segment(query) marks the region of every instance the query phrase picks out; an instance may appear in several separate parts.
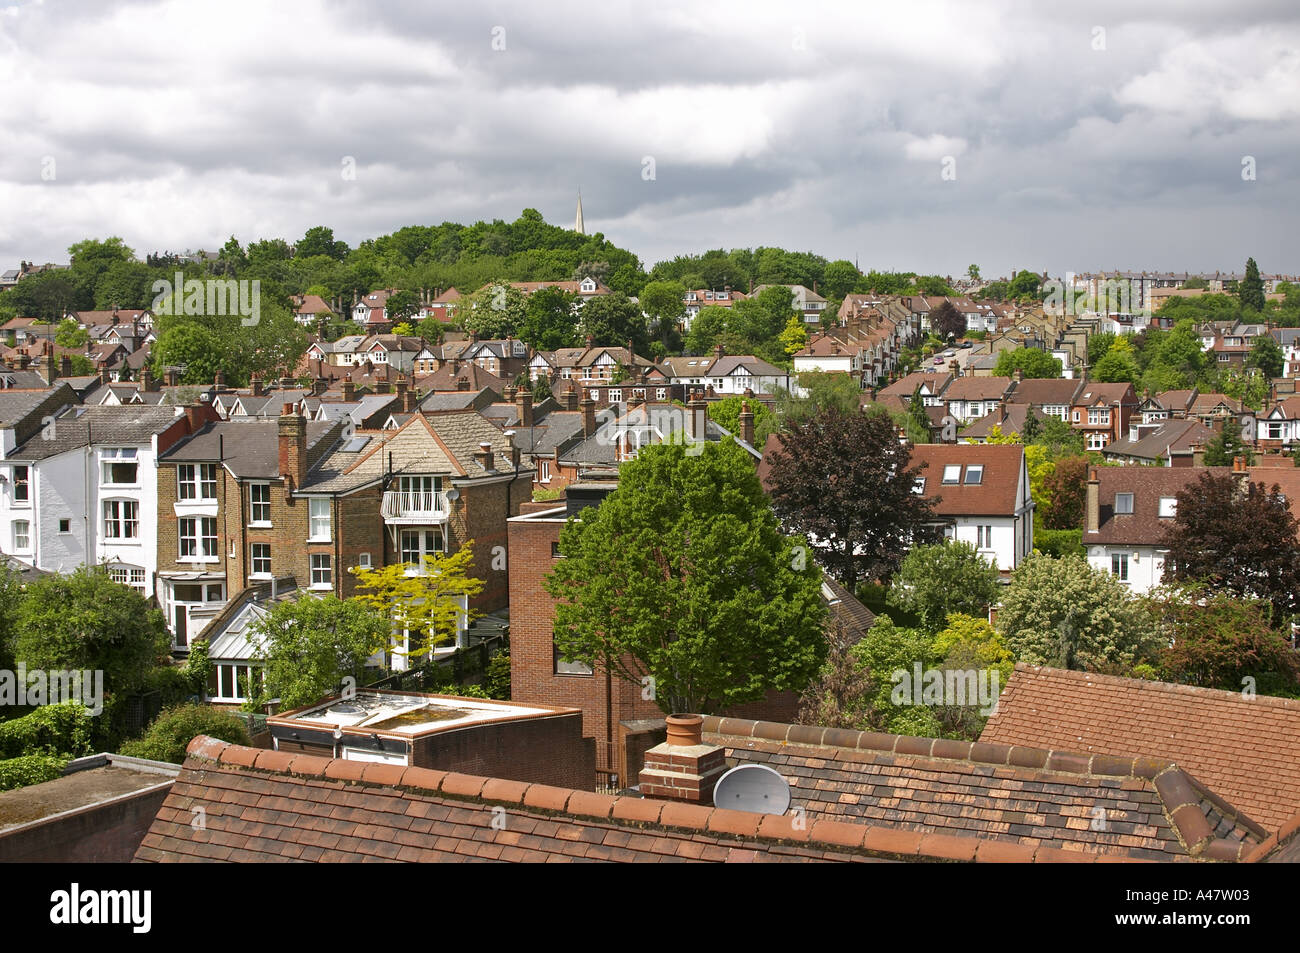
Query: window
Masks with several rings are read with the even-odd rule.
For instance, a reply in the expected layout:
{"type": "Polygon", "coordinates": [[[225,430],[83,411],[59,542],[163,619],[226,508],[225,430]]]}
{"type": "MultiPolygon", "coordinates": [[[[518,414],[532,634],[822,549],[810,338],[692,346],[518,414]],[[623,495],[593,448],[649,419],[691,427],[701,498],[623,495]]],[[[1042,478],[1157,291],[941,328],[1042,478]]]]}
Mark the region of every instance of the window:
{"type": "Polygon", "coordinates": [[[128,500],[108,500],[103,502],[104,522],[104,537],[109,540],[118,539],[137,539],[139,535],[139,502],[128,500]]]}
{"type": "Polygon", "coordinates": [[[1268,422],[1268,439],[1282,439],[1282,424],[1279,422],[1268,422]]]}
{"type": "Polygon", "coordinates": [[[363,552],[358,554],[358,568],[365,569],[370,569],[372,565],[371,558],[371,554],[367,552],[363,552]]]}
{"type": "Polygon", "coordinates": [[[250,575],[257,576],[269,576],[271,572],[271,548],[269,544],[261,543],[253,543],[250,547],[250,575]]]}
{"type": "Polygon", "coordinates": [[[29,521],[23,520],[18,520],[13,523],[14,544],[15,550],[28,550],[30,547],[30,525],[29,521]]]}
{"type": "Polygon", "coordinates": [[[101,454],[102,484],[119,484],[132,485],[138,482],[138,464],[136,459],[137,453],[136,448],[104,449],[101,454]]]}
{"type": "Polygon", "coordinates": [[[250,507],[250,524],[260,526],[271,526],[271,488],[269,483],[253,483],[249,485],[250,507]]]}
{"type": "Polygon", "coordinates": [[[946,485],[953,484],[957,484],[960,482],[961,464],[945,464],[942,483],[946,485]]]}
{"type": "Polygon", "coordinates": [[[58,522],[58,533],[70,533],[70,519],[60,519],[58,522]]]}
{"type": "Polygon", "coordinates": [[[622,393],[621,389],[616,389],[612,388],[608,390],[608,398],[610,403],[618,403],[622,401],[622,393]]]}
{"type": "Polygon", "coordinates": [[[216,464],[183,464],[178,466],[178,500],[216,500],[216,464]]]}
{"type": "Polygon", "coordinates": [[[914,479],[913,489],[913,493],[920,495],[923,495],[925,491],[925,485],[926,481],[924,477],[919,477],[914,479]]]}
{"type": "Polygon", "coordinates": [[[1098,432],[1096,433],[1089,433],[1087,437],[1087,449],[1092,450],[1103,450],[1107,444],[1107,433],[1098,432]]]}
{"type": "Polygon", "coordinates": [[[1176,516],[1176,511],[1177,501],[1176,497],[1160,497],[1158,515],[1161,518],[1172,518],[1176,516]]]}
{"type": "Polygon", "coordinates": [[[264,686],[264,668],[259,665],[220,664],[212,666],[209,677],[207,694],[212,701],[240,702],[248,700],[250,690],[256,695],[264,686]]]}
{"type": "Polygon", "coordinates": [[[179,537],[180,559],[191,558],[215,559],[218,555],[217,544],[217,520],[211,517],[187,517],[179,520],[179,537]]]}
{"type": "Polygon", "coordinates": [[[223,585],[219,583],[215,584],[210,584],[206,586],[205,595],[206,601],[211,602],[220,602],[224,601],[223,590],[223,585]]]}
{"type": "Polygon", "coordinates": [[[331,537],[331,518],[330,505],[331,501],[327,498],[311,498],[309,502],[309,525],[310,539],[316,541],[329,541],[331,537]]]}
{"type": "Polygon", "coordinates": [[[983,465],[968,465],[966,468],[965,483],[969,485],[977,485],[982,483],[982,477],[983,465]]]}
{"type": "Polygon", "coordinates": [[[656,399],[661,401],[667,398],[667,388],[657,388],[656,393],[656,399]]]}
{"type": "Polygon", "coordinates": [[[14,489],[14,503],[27,503],[30,499],[30,471],[28,466],[16,466],[13,471],[14,489]]]}
{"type": "Polygon", "coordinates": [[[147,595],[145,588],[145,573],[143,569],[124,567],[112,567],[109,571],[110,578],[113,582],[133,588],[142,595],[147,595]]]}
{"type": "Polygon", "coordinates": [[[310,560],[311,588],[332,588],[332,569],[331,556],[326,555],[311,555],[310,560]]]}
{"type": "Polygon", "coordinates": [[[549,482],[550,478],[550,461],[544,460],[539,461],[539,482],[549,482]]]}
{"type": "Polygon", "coordinates": [[[1110,424],[1110,412],[1107,410],[1095,410],[1089,409],[1088,424],[1094,426],[1110,424]]]}
{"type": "Polygon", "coordinates": [[[1080,420],[1080,411],[1074,410],[1072,418],[1073,422],[1078,423],[1080,420]]]}
{"type": "Polygon", "coordinates": [[[1121,581],[1127,582],[1129,578],[1129,554],[1123,553],[1121,554],[1112,554],[1111,559],[1111,574],[1121,581]]]}
{"type": "Polygon", "coordinates": [[[563,558],[563,554],[561,551],[559,541],[551,541],[551,554],[552,558],[563,558]]]}
{"type": "Polygon", "coordinates": [[[977,549],[985,549],[992,548],[992,527],[987,525],[977,525],[977,549]]]}
{"type": "Polygon", "coordinates": [[[592,668],[584,663],[577,661],[567,661],[561,658],[558,648],[554,648],[554,670],[556,674],[589,676],[593,674],[592,668]]]}
{"type": "Polygon", "coordinates": [[[425,556],[443,553],[442,536],[441,530],[431,529],[409,529],[402,531],[400,540],[401,562],[414,564],[417,568],[425,556]]]}
{"type": "Polygon", "coordinates": [[[1114,512],[1117,514],[1133,514],[1134,493],[1117,493],[1115,500],[1115,508],[1114,512]]]}

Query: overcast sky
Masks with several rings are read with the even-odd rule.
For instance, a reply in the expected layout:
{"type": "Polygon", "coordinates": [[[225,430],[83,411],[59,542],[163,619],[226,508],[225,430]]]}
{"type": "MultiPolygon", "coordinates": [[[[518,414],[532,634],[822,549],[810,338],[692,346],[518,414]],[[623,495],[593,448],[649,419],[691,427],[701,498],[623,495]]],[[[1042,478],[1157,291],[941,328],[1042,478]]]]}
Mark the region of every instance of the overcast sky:
{"type": "Polygon", "coordinates": [[[1028,3],[1007,0],[887,3],[634,2],[449,4],[310,0],[133,3],[0,1],[0,270],[26,260],[66,262],[68,244],[86,237],[122,236],[137,253],[219,246],[228,237],[298,239],[311,225],[326,224],[351,245],[405,225],[516,218],[525,206],[571,228],[579,186],[587,224],[646,262],[716,247],[775,245],[858,261],[861,267],[959,274],[973,261],[989,276],[1025,267],[1057,273],[1105,268],[1238,270],[1252,254],[1265,272],[1300,273],[1300,5],[1293,1],[1028,3]]]}

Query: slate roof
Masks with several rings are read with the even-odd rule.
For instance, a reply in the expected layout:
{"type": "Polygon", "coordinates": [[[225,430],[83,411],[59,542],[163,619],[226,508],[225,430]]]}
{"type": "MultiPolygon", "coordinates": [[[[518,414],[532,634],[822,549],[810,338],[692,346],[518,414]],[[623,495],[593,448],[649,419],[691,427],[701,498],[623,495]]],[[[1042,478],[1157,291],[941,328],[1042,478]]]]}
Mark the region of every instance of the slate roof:
{"type": "Polygon", "coordinates": [[[938,397],[953,378],[949,372],[927,372],[913,371],[886,387],[880,390],[878,397],[882,402],[889,398],[899,398],[904,405],[909,403],[917,387],[924,384],[928,385],[932,396],[938,397]]]}
{"type": "Polygon", "coordinates": [[[987,439],[994,426],[998,426],[1002,435],[1023,432],[1028,414],[1032,412],[1041,422],[1045,420],[1044,416],[1030,404],[1008,404],[1002,405],[969,425],[960,432],[961,439],[987,439]]]}
{"type": "Polygon", "coordinates": [[[1166,458],[1170,452],[1188,450],[1194,447],[1204,447],[1214,434],[1210,429],[1195,419],[1170,419],[1157,429],[1137,441],[1121,440],[1111,442],[1102,450],[1103,456],[1131,457],[1155,461],[1166,458]]]}
{"type": "Polygon", "coordinates": [[[468,381],[468,390],[476,392],[488,387],[500,394],[512,381],[492,374],[473,362],[463,362],[453,371],[451,363],[445,363],[432,373],[417,378],[414,383],[422,391],[432,391],[443,392],[460,390],[458,382],[462,378],[468,381]]]}
{"type": "Polygon", "coordinates": [[[1121,751],[1171,759],[1272,832],[1300,812],[1300,760],[1295,756],[1300,732],[1300,700],[1260,696],[1247,698],[1240,693],[1018,664],[980,738],[983,742],[1061,746],[1092,753],[1121,751]]]}
{"type": "Polygon", "coordinates": [[[179,407],[153,406],[142,404],[121,405],[79,405],[54,420],[50,440],[42,432],[9,455],[14,459],[38,461],[90,445],[91,440],[96,446],[148,446],[153,436],[177,422],[179,407]]]}
{"type": "Polygon", "coordinates": [[[1023,446],[1016,445],[958,444],[954,445],[929,444],[912,446],[911,466],[926,464],[920,476],[925,480],[923,496],[937,500],[934,511],[937,516],[977,515],[1014,516],[1019,504],[1018,493],[1023,462],[1023,446]],[[960,479],[963,483],[944,485],[942,481],[946,465],[961,465],[960,479]],[[983,465],[983,473],[980,484],[965,484],[967,466],[972,464],[983,465]]]}
{"type": "Polygon", "coordinates": [[[704,742],[724,745],[729,762],[766,764],[791,784],[792,808],[803,808],[809,820],[828,819],[887,826],[900,831],[955,834],[973,854],[982,839],[1023,851],[1022,861],[1040,850],[1075,851],[1127,860],[1235,860],[1264,840],[1268,832],[1166,758],[1111,754],[1128,750],[1121,746],[1101,753],[1081,753],[1076,746],[988,744],[708,717],[704,718],[704,742]],[[1105,830],[1093,829],[1103,817],[1105,830]]]}
{"type": "Polygon", "coordinates": [[[956,400],[980,400],[1003,399],[1007,393],[1012,382],[1012,378],[992,376],[988,377],[965,376],[954,379],[945,390],[942,395],[945,402],[956,400]]]}
{"type": "Polygon", "coordinates": [[[1024,379],[1015,383],[1015,387],[1007,399],[1008,404],[1025,404],[1037,407],[1045,405],[1058,405],[1071,406],[1075,396],[1084,383],[1079,380],[1058,378],[1049,379],[1024,379]]]}
{"type": "Polygon", "coordinates": [[[1110,383],[1087,381],[1081,389],[1075,400],[1076,406],[1111,406],[1129,404],[1136,406],[1136,399],[1132,391],[1132,385],[1124,383],[1110,383]]]}
{"type": "MultiPolygon", "coordinates": [[[[237,418],[209,424],[162,455],[159,462],[163,464],[218,461],[220,452],[225,452],[220,462],[239,479],[279,479],[278,418],[256,418],[237,418]]],[[[315,459],[324,448],[319,446],[324,438],[338,431],[339,423],[307,421],[306,438],[309,461],[315,459]]]]}

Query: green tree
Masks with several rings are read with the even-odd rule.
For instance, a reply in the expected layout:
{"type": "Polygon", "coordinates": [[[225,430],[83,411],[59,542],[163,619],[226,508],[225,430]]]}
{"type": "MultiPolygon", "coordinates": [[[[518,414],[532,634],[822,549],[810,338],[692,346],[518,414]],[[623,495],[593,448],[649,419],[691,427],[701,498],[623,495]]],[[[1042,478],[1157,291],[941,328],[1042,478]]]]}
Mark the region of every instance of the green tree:
{"type": "Polygon", "coordinates": [[[1093,369],[1092,377],[1095,381],[1114,383],[1122,382],[1136,383],[1139,373],[1132,346],[1125,336],[1117,336],[1106,353],[1093,369]]]}
{"type": "Polygon", "coordinates": [[[788,421],[797,421],[823,411],[834,409],[846,415],[857,413],[862,396],[862,391],[856,382],[849,374],[842,372],[807,371],[796,375],[796,386],[805,392],[805,396],[797,397],[792,393],[778,390],[777,399],[778,412],[788,421]]]}
{"type": "Polygon", "coordinates": [[[315,226],[307,230],[303,238],[299,240],[294,249],[294,257],[302,259],[318,256],[325,256],[341,262],[347,255],[349,249],[346,243],[335,240],[332,229],[325,226],[315,226]]]}
{"type": "Polygon", "coordinates": [[[1076,556],[1056,559],[1034,553],[1014,571],[1005,592],[995,625],[1018,662],[1092,671],[1117,667],[1128,668],[1152,658],[1159,645],[1156,629],[1141,602],[1133,596],[1128,586],[1108,573],[1092,569],[1084,558],[1076,556]]]}
{"type": "Polygon", "coordinates": [[[55,336],[55,342],[58,346],[66,348],[79,348],[85,346],[89,338],[88,332],[78,324],[74,318],[66,318],[58,324],[55,336]]]}
{"type": "Polygon", "coordinates": [[[597,666],[640,685],[644,676],[652,678],[654,700],[664,712],[712,712],[762,698],[769,689],[802,691],[819,669],[825,653],[820,571],[806,556],[806,543],[783,536],[749,458],[732,440],[691,446],[671,442],[646,448],[621,468],[619,489],[566,525],[560,539],[561,558],[544,587],[556,599],[555,644],[562,657],[597,666]]]}
{"type": "Polygon", "coordinates": [[[1284,355],[1277,341],[1268,333],[1255,337],[1248,360],[1249,365],[1258,369],[1267,378],[1277,378],[1282,376],[1285,364],[1284,355]]]}
{"type": "Polygon", "coordinates": [[[825,268],[823,280],[820,289],[821,293],[829,298],[842,299],[852,291],[857,281],[861,278],[861,274],[853,263],[846,260],[837,260],[828,263],[825,268]]]}
{"type": "Polygon", "coordinates": [[[201,704],[184,704],[166,710],[152,723],[141,738],[124,744],[119,752],[124,756],[180,764],[184,762],[188,745],[197,736],[204,735],[234,744],[248,746],[252,744],[243,720],[229,713],[201,704]]]}
{"type": "Polygon", "coordinates": [[[1238,298],[1243,308],[1258,312],[1263,312],[1266,299],[1264,285],[1257,265],[1252,256],[1246,264],[1244,277],[1238,288],[1238,298]]]}
{"type": "Polygon", "coordinates": [[[980,280],[980,269],[978,265],[972,264],[968,266],[967,271],[968,276],[972,281],[977,282],[980,280]]]}
{"type": "Polygon", "coordinates": [[[460,304],[458,311],[464,318],[463,322],[466,330],[475,333],[482,339],[497,340],[517,336],[526,316],[526,300],[522,292],[505,281],[498,280],[488,284],[460,304]]]}
{"type": "Polygon", "coordinates": [[[1043,528],[1053,530],[1079,530],[1083,524],[1089,461],[1087,457],[1079,455],[1060,458],[1055,462],[1050,472],[1044,476],[1041,491],[1042,495],[1041,516],[1043,528]]]}
{"type": "Polygon", "coordinates": [[[1154,592],[1151,599],[1152,610],[1168,639],[1159,653],[1156,664],[1163,680],[1230,691],[1241,691],[1244,685],[1253,684],[1261,694],[1300,697],[1300,659],[1284,636],[1269,626],[1269,605],[1207,588],[1170,586],[1154,592]]]}
{"type": "Polygon", "coordinates": [[[14,653],[16,660],[25,663],[29,669],[103,671],[105,692],[128,694],[141,686],[148,672],[168,653],[170,642],[161,613],[133,589],[112,581],[104,567],[83,565],[70,574],[46,576],[29,584],[17,611],[14,653]]]}
{"type": "Polygon", "coordinates": [[[701,355],[706,354],[713,349],[718,339],[726,331],[729,314],[727,309],[716,306],[704,306],[693,318],[684,340],[684,348],[691,353],[701,355]]]}
{"type": "Polygon", "coordinates": [[[924,628],[932,633],[938,631],[950,614],[983,615],[989,606],[997,602],[1000,587],[998,569],[968,543],[958,541],[917,546],[907,555],[893,579],[888,598],[889,605],[918,616],[924,628]]]}
{"type": "Polygon", "coordinates": [[[761,450],[770,434],[778,432],[780,428],[780,422],[774,413],[758,400],[744,398],[740,396],[732,396],[709,402],[708,417],[733,434],[740,436],[739,418],[744,404],[748,403],[749,409],[754,418],[754,446],[761,450]]]}
{"type": "Polygon", "coordinates": [[[460,602],[480,594],[484,587],[483,581],[469,575],[473,565],[473,540],[468,540],[455,553],[425,556],[418,568],[410,563],[396,563],[380,568],[351,570],[357,578],[357,600],[389,619],[394,633],[406,633],[407,648],[404,653],[412,657],[427,656],[435,646],[454,639],[459,629],[478,615],[472,609],[467,616],[461,611],[460,602]]]}
{"type": "Polygon", "coordinates": [[[685,313],[684,299],[687,291],[679,281],[653,281],[648,283],[640,290],[639,301],[641,307],[650,320],[651,326],[658,333],[660,341],[666,352],[676,350],[680,347],[680,337],[677,328],[685,313]]]}
{"type": "Polygon", "coordinates": [[[1053,378],[1060,378],[1062,374],[1062,361],[1047,352],[1036,348],[1021,348],[1001,352],[994,370],[994,376],[1011,377],[1018,369],[1024,378],[1030,379],[1053,378]]]}
{"type": "Polygon", "coordinates": [[[579,337],[591,336],[596,346],[622,346],[631,341],[635,353],[645,354],[649,338],[648,321],[640,306],[620,292],[591,298],[582,308],[579,317],[579,337]]]}
{"type": "Polygon", "coordinates": [[[799,315],[792,315],[780,335],[781,348],[786,357],[791,356],[806,347],[808,338],[805,323],[799,315]]]}
{"type": "Polygon", "coordinates": [[[573,346],[577,343],[576,320],[574,313],[577,298],[560,287],[551,286],[539,289],[528,297],[525,307],[523,320],[518,330],[520,339],[535,349],[551,351],[573,346]]]}
{"type": "Polygon", "coordinates": [[[420,310],[420,302],[417,294],[409,290],[400,290],[389,296],[385,303],[385,308],[389,322],[395,324],[402,323],[413,317],[420,310]]]}
{"type": "Polygon", "coordinates": [[[926,444],[931,443],[930,418],[921,393],[921,386],[917,385],[910,399],[908,409],[908,438],[914,443],[926,444]]]}
{"type": "Polygon", "coordinates": [[[1206,444],[1203,465],[1208,466],[1232,466],[1238,456],[1246,458],[1248,464],[1254,464],[1254,452],[1242,440],[1239,428],[1234,420],[1228,419],[1220,431],[1214,434],[1206,444]]]}
{"type": "Polygon", "coordinates": [[[281,710],[296,708],[314,702],[335,692],[346,675],[360,681],[367,658],[386,647],[391,631],[389,619],[361,600],[342,600],[330,593],[322,597],[306,595],[296,600],[277,603],[267,615],[256,622],[251,629],[259,647],[255,657],[265,663],[265,699],[278,699],[281,710]]]}
{"type": "Polygon", "coordinates": [[[894,421],[886,412],[846,413],[833,407],[789,425],[781,438],[781,448],[770,456],[769,485],[774,507],[788,528],[811,537],[817,558],[852,592],[860,578],[889,578],[897,568],[909,548],[925,534],[925,526],[932,521],[932,504],[913,490],[921,469],[912,465],[910,446],[900,443],[894,421]]]}

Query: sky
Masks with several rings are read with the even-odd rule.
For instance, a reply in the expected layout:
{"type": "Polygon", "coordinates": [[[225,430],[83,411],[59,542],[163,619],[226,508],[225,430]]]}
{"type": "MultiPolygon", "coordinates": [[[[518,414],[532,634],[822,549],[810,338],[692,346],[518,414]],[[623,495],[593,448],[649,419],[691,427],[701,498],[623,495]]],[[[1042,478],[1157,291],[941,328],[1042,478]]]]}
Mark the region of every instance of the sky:
{"type": "Polygon", "coordinates": [[[72,242],[118,235],[138,253],[218,248],[229,237],[299,239],[310,226],[325,224],[350,245],[410,225],[515,218],[528,206],[570,228],[580,188],[587,228],[653,262],[713,248],[776,246],[856,261],[861,268],[959,275],[974,262],[987,278],[1024,268],[1056,275],[1102,269],[1239,271],[1251,255],[1265,273],[1300,274],[1300,5],[1293,1],[1024,3],[1001,0],[877,2],[549,2],[451,4],[412,0],[322,0],[137,2],[0,0],[0,271],[25,260],[65,262],[72,242]]]}

